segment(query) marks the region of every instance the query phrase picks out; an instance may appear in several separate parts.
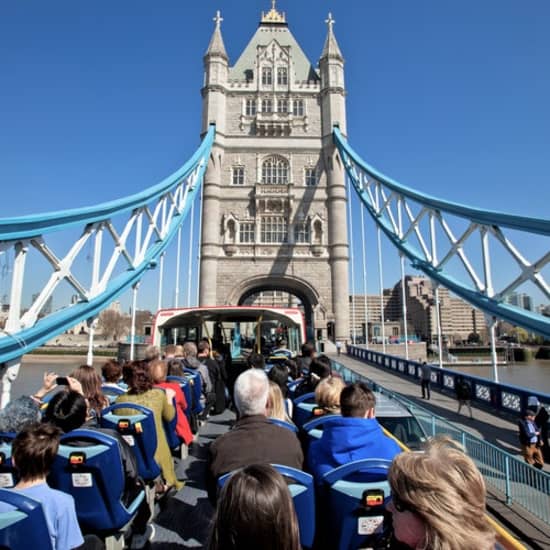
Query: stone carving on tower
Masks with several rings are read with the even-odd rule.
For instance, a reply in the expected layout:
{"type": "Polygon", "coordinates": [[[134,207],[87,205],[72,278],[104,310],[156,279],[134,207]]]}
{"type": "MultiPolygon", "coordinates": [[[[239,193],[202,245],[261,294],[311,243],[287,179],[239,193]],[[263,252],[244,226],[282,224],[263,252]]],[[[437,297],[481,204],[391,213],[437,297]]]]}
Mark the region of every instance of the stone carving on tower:
{"type": "Polygon", "coordinates": [[[255,292],[273,290],[287,291],[302,300],[312,335],[348,340],[348,255],[345,178],[343,167],[332,141],[332,129],[335,124],[346,134],[344,62],[333,32],[334,21],[329,13],[327,35],[317,70],[312,66],[289,29],[285,14],[278,11],[273,0],[271,10],[262,14],[258,29],[234,65],[230,67],[221,32],[221,15],[216,13],[214,31],[204,58],[203,116],[202,131],[206,133],[209,123],[216,123],[216,138],[204,180],[199,305],[239,304],[255,292]]]}

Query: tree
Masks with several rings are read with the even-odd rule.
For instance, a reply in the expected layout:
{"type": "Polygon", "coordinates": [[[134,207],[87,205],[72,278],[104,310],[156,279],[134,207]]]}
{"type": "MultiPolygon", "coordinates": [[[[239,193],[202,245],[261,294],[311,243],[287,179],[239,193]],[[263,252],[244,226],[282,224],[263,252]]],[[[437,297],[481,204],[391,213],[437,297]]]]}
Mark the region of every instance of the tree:
{"type": "Polygon", "coordinates": [[[121,336],[127,332],[130,326],[130,318],[121,314],[117,311],[111,309],[107,309],[102,312],[99,317],[98,326],[105,340],[110,339],[117,341],[121,336]]]}

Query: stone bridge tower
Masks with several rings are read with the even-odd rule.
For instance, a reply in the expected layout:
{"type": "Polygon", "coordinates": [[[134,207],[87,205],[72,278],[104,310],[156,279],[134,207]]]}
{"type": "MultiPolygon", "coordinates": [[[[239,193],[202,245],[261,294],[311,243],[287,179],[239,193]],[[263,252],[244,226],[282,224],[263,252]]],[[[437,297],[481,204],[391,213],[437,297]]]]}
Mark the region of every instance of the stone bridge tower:
{"type": "Polygon", "coordinates": [[[258,29],[234,65],[230,66],[221,33],[219,11],[215,19],[215,29],[204,57],[205,77],[202,93],[203,101],[202,132],[212,123],[216,124],[216,137],[204,183],[200,279],[200,305],[241,304],[254,293],[271,290],[286,291],[302,301],[311,336],[344,340],[349,338],[348,252],[345,177],[343,166],[332,142],[332,129],[335,124],[346,134],[344,61],[333,32],[333,19],[329,13],[327,35],[317,71],[311,64],[289,30],[285,14],[277,11],[272,0],[272,10],[262,14],[258,29]]]}

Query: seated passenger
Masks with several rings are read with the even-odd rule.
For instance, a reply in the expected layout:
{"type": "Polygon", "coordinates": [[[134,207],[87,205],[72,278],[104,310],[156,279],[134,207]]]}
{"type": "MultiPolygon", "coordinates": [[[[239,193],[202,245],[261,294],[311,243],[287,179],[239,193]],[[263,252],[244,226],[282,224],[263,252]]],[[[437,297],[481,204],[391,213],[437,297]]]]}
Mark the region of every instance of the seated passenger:
{"type": "Polygon", "coordinates": [[[329,358],[323,355],[313,359],[310,364],[309,372],[301,383],[297,387],[295,391],[295,397],[308,393],[314,392],[317,385],[321,380],[327,378],[332,375],[331,363],[329,358]]]}
{"type": "Polygon", "coordinates": [[[324,414],[341,414],[340,405],[340,398],[342,390],[346,387],[345,382],[340,378],[331,376],[320,381],[315,390],[315,401],[319,408],[323,410],[324,414]]]}
{"type": "Polygon", "coordinates": [[[424,549],[433,548],[491,550],[495,548],[495,534],[486,517],[486,490],[483,478],[473,462],[461,449],[459,445],[447,436],[439,436],[429,442],[424,453],[412,452],[403,453],[395,457],[390,468],[388,479],[391,487],[392,497],[387,509],[392,513],[394,536],[399,541],[414,549],[424,549]]]}
{"type": "Polygon", "coordinates": [[[186,412],[188,406],[186,399],[180,386],[177,382],[166,382],[167,370],[167,365],[165,361],[159,360],[155,360],[150,363],[151,373],[155,386],[164,389],[170,389],[174,391],[175,397],[177,419],[176,430],[176,434],[188,446],[193,440],[193,435],[187,419],[186,412]]]}
{"type": "Polygon", "coordinates": [[[315,358],[316,354],[315,345],[311,342],[307,342],[302,345],[301,350],[301,356],[297,357],[298,370],[300,375],[305,374],[309,369],[312,360],[315,358]]]}
{"type": "Polygon", "coordinates": [[[288,358],[292,358],[292,351],[287,348],[287,341],[284,339],[279,339],[277,342],[277,346],[271,353],[272,356],[284,356],[288,358]]]}
{"type": "Polygon", "coordinates": [[[19,432],[29,425],[39,422],[41,416],[39,406],[36,400],[28,396],[23,396],[11,401],[0,411],[0,432],[15,433],[19,432]]]}
{"type": "Polygon", "coordinates": [[[292,400],[288,396],[288,387],[289,369],[286,365],[276,364],[270,369],[268,374],[268,378],[279,386],[284,399],[286,412],[289,417],[292,417],[293,409],[293,404],[292,400]]]}
{"type": "Polygon", "coordinates": [[[215,395],[213,392],[213,386],[209,372],[208,367],[197,358],[197,346],[192,342],[186,342],[183,346],[183,353],[184,357],[182,363],[183,367],[187,368],[193,371],[197,371],[201,380],[201,395],[200,402],[203,408],[203,410],[200,417],[204,419],[208,416],[211,408],[215,402],[215,395]]]}
{"type": "Polygon", "coordinates": [[[292,424],[292,421],[286,411],[285,402],[282,393],[278,384],[270,380],[269,383],[269,391],[267,409],[267,417],[274,418],[292,424]]]}
{"type": "MultiPolygon", "coordinates": [[[[13,490],[42,503],[51,540],[52,547],[57,550],[65,550],[77,548],[84,544],[84,540],[77,519],[74,500],[72,496],[49,487],[46,480],[55,459],[59,447],[60,435],[59,429],[49,424],[34,424],[21,431],[14,440],[12,446],[12,460],[20,476],[20,481],[13,490]]],[[[13,509],[10,505],[0,502],[0,513],[13,509]]]]}
{"type": "MultiPolygon", "coordinates": [[[[118,396],[115,403],[134,403],[152,409],[154,417],[157,437],[157,449],[154,457],[161,469],[166,484],[163,488],[166,493],[172,486],[179,490],[184,484],[176,479],[174,465],[164,431],[162,421],[171,421],[176,413],[172,403],[175,393],[170,389],[163,390],[153,388],[153,381],[148,364],[143,361],[134,361],[131,365],[131,369],[126,371],[127,380],[129,387],[128,393],[118,396]]],[[[132,414],[132,409],[120,409],[114,412],[118,415],[127,415],[132,414]]]]}
{"type": "Polygon", "coordinates": [[[285,465],[299,469],[303,467],[303,454],[296,434],[285,428],[270,423],[266,416],[269,387],[268,378],[261,369],[248,369],[238,377],[235,384],[234,401],[240,417],[232,429],[214,441],[210,446],[210,496],[215,496],[215,485],[217,478],[226,473],[254,463],[271,463],[285,465]]]}
{"type": "MultiPolygon", "coordinates": [[[[321,478],[327,471],[355,460],[373,458],[392,460],[394,456],[400,452],[400,448],[394,440],[384,435],[381,427],[375,417],[375,396],[365,383],[359,382],[346,387],[341,392],[340,400],[342,417],[333,419],[324,426],[321,438],[311,443],[308,453],[308,465],[317,482],[321,482],[321,478]]],[[[373,472],[373,481],[380,477],[373,472]]]]}
{"type": "Polygon", "coordinates": [[[262,369],[262,371],[265,367],[265,360],[264,356],[260,354],[255,352],[252,352],[248,355],[247,360],[247,364],[249,368],[255,368],[262,369]]]}
{"type": "Polygon", "coordinates": [[[300,550],[299,528],[291,496],[284,479],[271,465],[249,465],[237,472],[228,480],[221,491],[208,550],[247,550],[251,549],[272,550],[300,550]]]}
{"type": "Polygon", "coordinates": [[[118,388],[127,389],[127,387],[122,380],[122,367],[118,361],[110,360],[105,362],[101,368],[102,375],[104,379],[103,386],[118,388]]]}
{"type": "Polygon", "coordinates": [[[99,418],[103,409],[109,406],[109,400],[103,393],[101,389],[102,382],[101,378],[93,366],[83,365],[73,371],[70,376],[79,381],[82,387],[84,397],[85,397],[88,403],[90,413],[92,417],[99,418]]]}

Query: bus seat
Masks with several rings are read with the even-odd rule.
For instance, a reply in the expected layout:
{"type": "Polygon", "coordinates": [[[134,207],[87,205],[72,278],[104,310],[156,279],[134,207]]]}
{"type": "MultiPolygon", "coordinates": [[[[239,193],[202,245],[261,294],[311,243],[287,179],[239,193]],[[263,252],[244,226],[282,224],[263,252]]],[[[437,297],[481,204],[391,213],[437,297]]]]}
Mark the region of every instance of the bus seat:
{"type": "Polygon", "coordinates": [[[132,448],[136,457],[139,473],[144,481],[149,482],[157,478],[160,474],[160,468],[154,457],[157,447],[157,436],[153,413],[150,409],[134,403],[127,402],[111,405],[102,412],[101,427],[117,430],[132,448]],[[115,412],[122,409],[131,410],[135,413],[131,415],[120,415],[115,412]]]}
{"type": "Polygon", "coordinates": [[[145,497],[145,490],[140,491],[133,501],[126,506],[122,500],[125,487],[125,477],[118,442],[114,437],[94,430],[79,429],[62,435],[59,449],[48,479],[52,487],[65,492],[73,496],[79,523],[84,530],[98,533],[120,531],[136,516],[138,507],[145,497]]]}
{"type": "Polygon", "coordinates": [[[297,427],[291,423],[286,421],[271,417],[268,417],[269,422],[271,423],[287,429],[295,433],[299,432],[298,431],[297,427]]]}
{"type": "Polygon", "coordinates": [[[101,385],[101,389],[103,393],[108,399],[110,404],[113,404],[118,396],[127,392],[122,388],[109,385],[101,385]]]}
{"type": "Polygon", "coordinates": [[[385,508],[384,501],[390,496],[390,488],[387,480],[375,481],[361,481],[361,475],[369,476],[369,469],[374,469],[379,476],[380,470],[386,471],[386,476],[392,461],[380,459],[364,459],[351,462],[325,473],[323,477],[322,502],[322,508],[321,512],[324,525],[330,525],[330,532],[326,534],[330,541],[330,548],[341,550],[347,550],[351,548],[377,547],[386,547],[380,543],[391,535],[391,515],[385,508]]]}
{"type": "Polygon", "coordinates": [[[293,400],[294,405],[293,420],[297,427],[301,428],[307,421],[311,419],[313,409],[318,406],[315,402],[315,395],[313,391],[308,393],[304,394],[293,400]]]}
{"type": "MultiPolygon", "coordinates": [[[[289,490],[292,497],[298,521],[300,534],[300,543],[303,548],[311,548],[314,542],[316,517],[315,508],[315,490],[313,477],[308,473],[283,465],[271,464],[287,481],[289,490]]],[[[218,479],[218,487],[222,488],[234,472],[229,472],[218,479]]]]}
{"type": "Polygon", "coordinates": [[[199,414],[203,411],[203,407],[200,401],[202,393],[202,382],[200,374],[197,370],[190,369],[188,368],[184,368],[184,372],[186,373],[186,378],[191,385],[192,389],[192,400],[189,405],[193,414],[199,414]]]}
{"type": "Polygon", "coordinates": [[[16,435],[16,433],[1,432],[0,435],[0,488],[11,488],[15,486],[18,481],[18,475],[11,461],[12,447],[12,442],[16,435]]]}
{"type": "Polygon", "coordinates": [[[25,550],[29,548],[39,548],[47,550],[52,550],[51,540],[45,516],[41,503],[24,495],[5,489],[0,489],[0,502],[6,503],[13,506],[13,510],[0,513],[0,547],[15,550],[25,550]]]}

